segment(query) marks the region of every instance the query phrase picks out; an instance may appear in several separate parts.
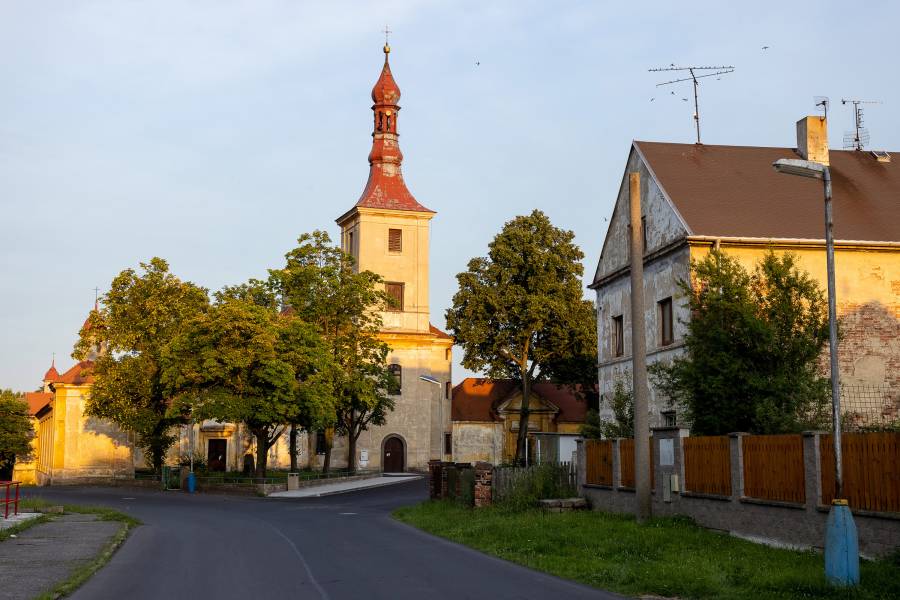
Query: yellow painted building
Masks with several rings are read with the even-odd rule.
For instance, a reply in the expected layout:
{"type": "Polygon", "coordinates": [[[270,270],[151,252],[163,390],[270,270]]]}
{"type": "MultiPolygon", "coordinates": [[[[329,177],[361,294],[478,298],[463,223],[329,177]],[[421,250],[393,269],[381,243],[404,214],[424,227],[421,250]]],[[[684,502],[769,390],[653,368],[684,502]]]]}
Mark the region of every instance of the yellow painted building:
{"type": "MultiPolygon", "coordinates": [[[[777,173],[771,165],[778,159],[799,157],[829,165],[833,179],[836,293],[840,330],[839,363],[845,410],[861,423],[888,422],[900,418],[900,163],[888,154],[854,150],[828,150],[826,120],[818,116],[802,118],[797,125],[797,148],[721,146],[634,141],[591,288],[597,292],[599,375],[601,393],[609,397],[617,380],[631,377],[631,328],[628,242],[630,173],[639,175],[644,245],[644,299],[648,363],[667,362],[684,351],[684,337],[690,315],[678,282],[690,280],[690,263],[717,247],[737,258],[751,270],[768,249],[797,254],[801,267],[827,289],[823,189],[820,181],[777,173]]],[[[651,385],[651,425],[674,425],[679,417],[651,385]]],[[[827,352],[822,358],[823,371],[827,371],[827,352]]]]}

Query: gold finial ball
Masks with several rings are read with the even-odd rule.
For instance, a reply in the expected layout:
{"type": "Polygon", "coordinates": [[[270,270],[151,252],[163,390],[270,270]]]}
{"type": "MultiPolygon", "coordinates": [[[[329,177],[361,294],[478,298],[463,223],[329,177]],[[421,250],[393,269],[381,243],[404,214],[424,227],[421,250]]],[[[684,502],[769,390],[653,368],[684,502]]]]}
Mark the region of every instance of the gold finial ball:
{"type": "Polygon", "coordinates": [[[391,50],[390,46],[386,43],[384,46],[383,50],[385,54],[389,54],[391,50]]]}

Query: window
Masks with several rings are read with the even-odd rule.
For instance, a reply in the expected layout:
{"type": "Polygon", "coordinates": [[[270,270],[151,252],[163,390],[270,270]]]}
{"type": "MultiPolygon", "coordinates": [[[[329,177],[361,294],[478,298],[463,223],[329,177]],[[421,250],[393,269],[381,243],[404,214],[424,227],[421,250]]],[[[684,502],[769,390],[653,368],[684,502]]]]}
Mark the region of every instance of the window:
{"type": "Polygon", "coordinates": [[[643,253],[646,254],[648,246],[647,243],[647,228],[646,217],[642,215],[641,220],[641,225],[642,247],[643,253]]]}
{"type": "Polygon", "coordinates": [[[394,229],[392,228],[388,230],[388,248],[389,252],[394,252],[398,253],[402,251],[402,229],[394,229]]]}
{"type": "Polygon", "coordinates": [[[397,364],[392,364],[388,366],[389,370],[395,378],[397,384],[395,390],[392,391],[392,395],[400,395],[402,387],[402,369],[401,365],[397,364]]]}
{"type": "Polygon", "coordinates": [[[444,454],[448,455],[452,455],[452,436],[451,432],[446,432],[443,434],[444,450],[444,454]]]}
{"type": "Polygon", "coordinates": [[[352,231],[348,233],[347,252],[347,253],[352,255],[354,252],[354,231],[353,233],[352,231]]]}
{"type": "Polygon", "coordinates": [[[624,329],[623,316],[620,315],[612,318],[612,344],[613,356],[624,356],[624,329]]]}
{"type": "Polygon", "coordinates": [[[452,350],[449,348],[448,347],[445,351],[445,360],[450,361],[452,358],[452,350]]]}
{"type": "Polygon", "coordinates": [[[673,343],[673,325],[672,298],[668,297],[658,302],[659,311],[660,333],[660,345],[665,346],[673,343]]]}
{"type": "Polygon", "coordinates": [[[397,283],[389,282],[385,284],[385,290],[387,294],[392,301],[386,310],[397,312],[403,311],[404,307],[404,283],[397,283]]]}
{"type": "Polygon", "coordinates": [[[324,431],[320,431],[315,434],[316,436],[316,451],[315,449],[317,455],[324,455],[327,449],[326,446],[326,435],[324,431]]]}
{"type": "Polygon", "coordinates": [[[677,427],[677,418],[675,410],[668,410],[666,411],[662,411],[661,415],[664,427],[677,427]]]}
{"type": "Polygon", "coordinates": [[[452,386],[451,382],[447,381],[446,383],[445,381],[445,396],[446,400],[451,398],[452,386]]]}

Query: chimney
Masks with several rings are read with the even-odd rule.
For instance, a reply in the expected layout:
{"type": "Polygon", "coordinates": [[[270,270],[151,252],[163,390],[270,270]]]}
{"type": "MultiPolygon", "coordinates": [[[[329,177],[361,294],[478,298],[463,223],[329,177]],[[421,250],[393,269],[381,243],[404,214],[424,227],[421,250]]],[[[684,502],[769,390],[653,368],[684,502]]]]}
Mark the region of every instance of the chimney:
{"type": "Polygon", "coordinates": [[[827,129],[827,123],[825,117],[815,116],[808,116],[799,120],[796,125],[797,139],[797,152],[802,158],[828,166],[829,162],[829,155],[827,129]]]}

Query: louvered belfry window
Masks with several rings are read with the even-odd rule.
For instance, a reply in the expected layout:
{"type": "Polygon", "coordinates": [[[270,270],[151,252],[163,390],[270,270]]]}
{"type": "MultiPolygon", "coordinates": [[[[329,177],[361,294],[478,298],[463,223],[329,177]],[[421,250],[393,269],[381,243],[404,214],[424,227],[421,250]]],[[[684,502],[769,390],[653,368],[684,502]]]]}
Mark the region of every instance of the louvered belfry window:
{"type": "Polygon", "coordinates": [[[387,294],[393,301],[391,305],[387,307],[387,310],[396,312],[403,311],[404,307],[404,283],[399,283],[387,282],[385,285],[385,290],[387,294]]]}
{"type": "Polygon", "coordinates": [[[391,252],[398,252],[398,253],[402,251],[402,229],[394,229],[389,229],[388,244],[388,250],[391,252]]]}

